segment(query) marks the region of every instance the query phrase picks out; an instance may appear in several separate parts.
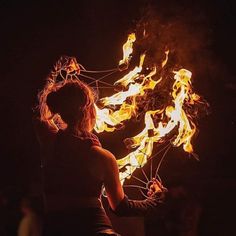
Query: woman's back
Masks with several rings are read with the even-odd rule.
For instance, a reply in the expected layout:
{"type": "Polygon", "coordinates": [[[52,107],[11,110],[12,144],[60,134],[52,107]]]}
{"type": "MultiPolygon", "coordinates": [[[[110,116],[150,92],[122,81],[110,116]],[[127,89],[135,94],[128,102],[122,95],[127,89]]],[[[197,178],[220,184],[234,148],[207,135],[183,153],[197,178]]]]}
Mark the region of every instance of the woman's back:
{"type": "Polygon", "coordinates": [[[81,198],[90,197],[99,197],[101,193],[102,182],[101,171],[99,168],[101,165],[96,157],[91,156],[91,146],[101,146],[96,136],[90,133],[79,136],[72,135],[71,133],[65,131],[61,131],[57,133],[54,143],[53,152],[45,167],[45,190],[46,194],[53,194],[65,196],[77,197],[81,198]]]}
{"type": "Polygon", "coordinates": [[[66,131],[59,131],[54,139],[51,158],[47,160],[45,167],[45,182],[46,204],[47,214],[45,228],[45,236],[64,235],[104,235],[102,234],[116,235],[112,229],[111,223],[106,214],[102,206],[100,199],[102,185],[101,164],[97,157],[91,155],[91,148],[94,146],[101,146],[96,136],[90,133],[85,134],[81,136],[75,136],[66,131]]]}

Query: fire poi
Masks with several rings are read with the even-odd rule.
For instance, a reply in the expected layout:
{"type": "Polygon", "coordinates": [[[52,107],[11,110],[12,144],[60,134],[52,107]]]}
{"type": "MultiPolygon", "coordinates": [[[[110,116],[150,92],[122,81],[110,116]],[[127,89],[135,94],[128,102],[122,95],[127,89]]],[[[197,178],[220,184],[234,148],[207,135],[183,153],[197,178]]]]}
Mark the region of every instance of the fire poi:
{"type": "MultiPolygon", "coordinates": [[[[64,56],[58,61],[49,75],[44,89],[39,94],[39,104],[41,120],[59,128],[65,128],[66,126],[58,114],[54,115],[51,114],[46,104],[46,97],[50,92],[63,85],[63,81],[71,79],[81,79],[84,77],[92,80],[90,86],[95,85],[98,90],[100,84],[109,88],[116,88],[113,95],[99,99],[96,105],[96,109],[97,115],[95,129],[96,133],[107,132],[114,132],[122,127],[125,127],[125,122],[138,117],[143,117],[140,122],[144,122],[145,126],[143,130],[133,137],[128,138],[124,140],[126,147],[130,150],[129,154],[117,160],[120,171],[120,180],[122,184],[128,179],[133,176],[134,171],[138,168],[142,168],[146,163],[154,158],[159,153],[153,153],[153,145],[166,144],[160,151],[165,151],[155,172],[150,179],[145,175],[148,182],[153,178],[159,178],[158,171],[161,163],[165,155],[170,147],[182,147],[184,151],[198,158],[194,151],[193,146],[191,142],[197,128],[195,123],[198,107],[203,106],[206,102],[197,94],[193,90],[191,78],[192,78],[192,72],[183,68],[165,72],[165,68],[168,63],[168,58],[171,53],[167,48],[164,52],[163,59],[160,64],[148,65],[145,64],[145,59],[148,52],[141,52],[139,62],[133,69],[128,70],[130,62],[132,58],[133,48],[136,38],[135,33],[131,33],[123,46],[123,58],[120,60],[117,68],[111,70],[99,71],[90,71],[85,69],[82,65],[77,62],[76,58],[64,56]],[[115,73],[120,73],[126,71],[128,72],[112,85],[103,79],[115,73]],[[164,105],[158,100],[158,96],[164,88],[167,92],[165,94],[166,97],[164,105]],[[90,73],[106,73],[106,75],[96,79],[87,75],[90,73]],[[169,90],[167,90],[166,84],[169,84],[169,90]]],[[[145,186],[140,188],[143,195],[148,188],[148,184],[140,180],[145,186]]]]}

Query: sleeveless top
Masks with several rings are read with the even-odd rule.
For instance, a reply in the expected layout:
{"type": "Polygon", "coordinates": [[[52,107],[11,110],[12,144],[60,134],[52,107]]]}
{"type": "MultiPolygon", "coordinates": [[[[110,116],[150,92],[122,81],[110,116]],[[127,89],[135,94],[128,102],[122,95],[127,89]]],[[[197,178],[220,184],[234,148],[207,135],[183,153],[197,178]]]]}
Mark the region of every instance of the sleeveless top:
{"type": "Polygon", "coordinates": [[[56,135],[51,157],[47,162],[45,166],[45,191],[46,195],[56,195],[57,197],[64,196],[70,197],[85,198],[94,197],[99,198],[101,193],[102,183],[91,170],[90,166],[92,162],[91,149],[92,146],[101,146],[97,136],[91,133],[85,133],[80,136],[76,136],[69,133],[65,131],[59,131],[56,135]]]}
{"type": "Polygon", "coordinates": [[[75,136],[65,131],[59,131],[56,135],[52,150],[51,151],[52,155],[47,155],[48,159],[45,165],[45,182],[45,189],[47,216],[46,216],[44,233],[46,236],[63,235],[85,235],[89,236],[100,235],[118,235],[113,231],[111,223],[103,207],[100,199],[102,183],[91,170],[88,166],[92,163],[91,148],[93,146],[101,146],[97,136],[91,133],[85,133],[80,136],[75,136]]]}

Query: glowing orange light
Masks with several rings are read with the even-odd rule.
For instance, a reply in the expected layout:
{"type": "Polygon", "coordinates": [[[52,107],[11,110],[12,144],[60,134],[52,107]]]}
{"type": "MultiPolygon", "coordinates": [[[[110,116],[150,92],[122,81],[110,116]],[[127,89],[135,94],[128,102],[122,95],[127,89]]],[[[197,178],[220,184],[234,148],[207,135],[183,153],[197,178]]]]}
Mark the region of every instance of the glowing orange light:
{"type": "MultiPolygon", "coordinates": [[[[133,174],[136,168],[140,168],[144,166],[152,154],[154,144],[162,143],[166,136],[175,130],[178,130],[172,140],[172,145],[178,147],[183,146],[184,151],[193,154],[193,147],[191,141],[196,131],[196,127],[190,114],[186,110],[186,105],[193,105],[200,100],[200,96],[192,91],[191,72],[182,68],[169,75],[173,80],[172,90],[170,94],[171,98],[171,104],[165,104],[165,108],[154,110],[147,110],[144,117],[145,127],[140,133],[133,137],[129,138],[125,141],[127,148],[134,150],[124,157],[117,160],[117,162],[122,171],[120,171],[120,179],[122,183],[133,174]],[[159,120],[154,122],[154,118],[157,114],[160,118],[159,120]]],[[[103,132],[113,132],[126,121],[137,116],[137,97],[142,97],[146,99],[147,91],[154,90],[158,84],[162,82],[163,78],[158,76],[157,71],[165,67],[168,62],[169,50],[166,50],[164,59],[159,66],[155,65],[147,72],[143,73],[143,67],[145,60],[145,54],[142,54],[138,65],[128,72],[113,84],[121,89],[119,91],[108,97],[101,98],[95,106],[97,116],[94,130],[98,133],[103,132]]],[[[39,95],[41,120],[47,122],[52,126],[58,127],[58,123],[64,124],[58,114],[53,116],[46,105],[46,97],[50,92],[63,85],[63,81],[56,83],[56,78],[61,72],[61,67],[69,74],[75,71],[78,75],[81,72],[78,64],[74,58],[70,58],[63,67],[60,60],[51,73],[44,90],[39,95]]],[[[128,65],[133,51],[133,44],[137,38],[133,33],[128,36],[127,42],[123,45],[123,59],[119,61],[119,65],[125,64],[128,65]]]]}
{"type": "MultiPolygon", "coordinates": [[[[192,92],[191,83],[191,79],[192,73],[185,69],[181,69],[172,73],[173,75],[174,82],[171,95],[173,104],[166,107],[165,109],[152,111],[146,111],[145,118],[145,128],[138,134],[134,137],[128,139],[128,147],[136,149],[117,161],[118,165],[121,167],[125,167],[125,171],[120,172],[120,179],[123,184],[125,179],[130,177],[136,168],[140,168],[144,166],[152,154],[153,144],[161,142],[164,137],[177,127],[178,128],[178,132],[174,140],[172,141],[174,146],[179,146],[183,145],[183,149],[189,153],[193,153],[193,148],[191,142],[191,140],[196,130],[196,126],[186,114],[184,108],[184,104],[187,103],[194,104],[195,101],[199,100],[200,96],[192,92]],[[156,128],[152,118],[156,113],[166,117],[166,121],[160,121],[156,128]],[[153,132],[150,138],[150,130],[153,132]]],[[[146,89],[154,89],[155,87],[162,79],[154,80],[152,78],[156,73],[156,66],[146,77],[142,73],[143,65],[145,57],[144,53],[140,58],[140,64],[130,71],[122,78],[116,81],[114,85],[121,85],[123,90],[111,96],[100,99],[101,104],[105,107],[101,109],[97,108],[97,121],[95,131],[100,132],[106,131],[111,132],[115,131],[115,126],[126,120],[130,119],[136,115],[136,106],[135,99],[137,95],[144,96],[146,89]],[[119,109],[113,110],[106,107],[110,105],[121,105],[119,109]],[[131,98],[132,102],[131,104],[127,102],[127,98],[131,98]]],[[[134,40],[132,42],[130,34],[126,43],[124,44],[123,48],[129,49],[120,62],[124,63],[124,62],[132,52],[132,48],[134,40]]],[[[169,50],[165,50],[165,58],[161,64],[161,69],[167,64],[168,60],[169,50]]],[[[134,34],[132,34],[132,38],[135,39],[134,34]]]]}

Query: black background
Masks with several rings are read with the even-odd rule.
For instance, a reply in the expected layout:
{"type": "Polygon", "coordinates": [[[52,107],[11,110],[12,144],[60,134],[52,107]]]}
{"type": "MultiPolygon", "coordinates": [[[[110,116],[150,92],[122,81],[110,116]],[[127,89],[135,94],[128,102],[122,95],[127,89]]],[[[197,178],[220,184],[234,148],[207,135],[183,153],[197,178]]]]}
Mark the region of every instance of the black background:
{"type": "MultiPolygon", "coordinates": [[[[1,41],[1,131],[1,147],[0,186],[1,190],[10,186],[15,186],[23,191],[27,191],[30,184],[38,178],[39,170],[39,148],[32,128],[32,108],[37,104],[37,93],[42,87],[45,79],[55,61],[63,54],[76,56],[83,65],[90,69],[100,69],[113,68],[121,58],[121,46],[126,39],[127,34],[134,28],[137,21],[143,14],[148,1],[105,1],[86,0],[82,1],[40,1],[28,3],[20,1],[16,2],[6,1],[0,1],[1,13],[0,17],[1,41]]],[[[188,178],[194,187],[201,189],[205,197],[206,207],[212,220],[209,226],[213,228],[215,224],[221,224],[223,235],[227,235],[227,229],[231,228],[233,219],[228,216],[234,208],[234,192],[236,185],[235,156],[235,95],[236,91],[235,76],[235,51],[236,35],[235,19],[236,11],[232,1],[151,1],[158,15],[164,18],[176,19],[172,16],[177,16],[189,23],[189,38],[196,35],[195,29],[204,33],[196,39],[204,42],[194,51],[192,57],[196,59],[184,66],[194,72],[194,85],[196,89],[210,104],[210,114],[199,120],[199,134],[194,140],[194,147],[200,158],[200,163],[190,159],[181,151],[172,152],[173,159],[163,164],[163,176],[173,176],[173,170],[180,171],[183,179],[188,178]],[[196,19],[195,24],[191,26],[192,19],[196,19]],[[184,14],[188,12],[187,17],[184,19],[184,14]],[[199,23],[200,27],[196,27],[199,23]]],[[[103,133],[100,137],[105,147],[117,154],[122,147],[114,137],[103,133]]],[[[187,50],[191,53],[191,47],[187,50]]]]}

